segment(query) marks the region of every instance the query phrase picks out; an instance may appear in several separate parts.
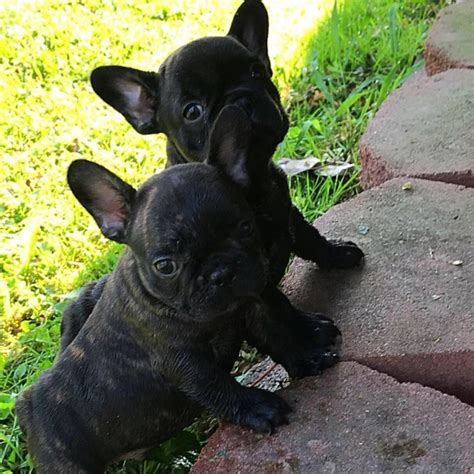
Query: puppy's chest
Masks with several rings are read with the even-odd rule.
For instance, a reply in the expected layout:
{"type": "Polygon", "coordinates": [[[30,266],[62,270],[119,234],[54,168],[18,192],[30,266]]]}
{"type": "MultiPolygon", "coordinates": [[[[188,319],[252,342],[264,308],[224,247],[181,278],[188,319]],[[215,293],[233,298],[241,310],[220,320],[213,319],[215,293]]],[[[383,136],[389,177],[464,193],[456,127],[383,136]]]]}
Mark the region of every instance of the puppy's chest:
{"type": "Polygon", "coordinates": [[[269,177],[255,188],[255,192],[250,194],[249,199],[249,203],[254,211],[257,222],[261,232],[264,236],[276,233],[286,233],[288,230],[288,226],[291,207],[291,203],[286,178],[282,178],[275,169],[269,177]]]}
{"type": "Polygon", "coordinates": [[[290,241],[291,237],[289,229],[291,202],[277,195],[274,200],[271,195],[250,203],[254,212],[257,225],[265,247],[268,251],[275,243],[280,246],[281,242],[290,241]]]}

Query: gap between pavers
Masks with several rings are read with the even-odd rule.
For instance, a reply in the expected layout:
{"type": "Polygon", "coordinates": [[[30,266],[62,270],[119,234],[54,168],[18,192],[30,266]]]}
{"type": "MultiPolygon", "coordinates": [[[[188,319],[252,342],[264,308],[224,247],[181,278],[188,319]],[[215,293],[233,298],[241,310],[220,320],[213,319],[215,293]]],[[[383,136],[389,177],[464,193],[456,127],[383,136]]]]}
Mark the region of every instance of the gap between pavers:
{"type": "Polygon", "coordinates": [[[453,69],[428,78],[424,71],[417,72],[398,89],[391,94],[371,121],[361,140],[359,148],[361,164],[361,184],[366,189],[380,184],[394,177],[408,176],[474,187],[474,70],[453,69]]]}
{"type": "Polygon", "coordinates": [[[280,427],[272,436],[257,434],[234,425],[225,424],[212,436],[191,470],[191,474],[218,473],[332,473],[393,472],[468,473],[474,465],[474,449],[473,408],[452,397],[416,384],[401,384],[392,378],[353,362],[342,362],[319,377],[311,377],[296,382],[279,393],[294,407],[289,426],[280,427]]]}
{"type": "Polygon", "coordinates": [[[456,396],[466,403],[474,403],[474,189],[417,179],[394,179],[333,208],[316,222],[317,229],[330,238],[351,240],[359,244],[366,254],[365,267],[353,270],[321,272],[315,264],[296,259],[290,268],[284,284],[284,291],[296,306],[305,310],[323,312],[337,323],[343,335],[342,357],[346,360],[354,360],[404,381],[416,382],[456,396]],[[411,189],[402,189],[408,181],[411,189]]]}
{"type": "Polygon", "coordinates": [[[455,4],[441,10],[429,32],[425,52],[425,67],[429,75],[437,74],[451,68],[465,68],[474,69],[474,2],[472,1],[455,4]]]}

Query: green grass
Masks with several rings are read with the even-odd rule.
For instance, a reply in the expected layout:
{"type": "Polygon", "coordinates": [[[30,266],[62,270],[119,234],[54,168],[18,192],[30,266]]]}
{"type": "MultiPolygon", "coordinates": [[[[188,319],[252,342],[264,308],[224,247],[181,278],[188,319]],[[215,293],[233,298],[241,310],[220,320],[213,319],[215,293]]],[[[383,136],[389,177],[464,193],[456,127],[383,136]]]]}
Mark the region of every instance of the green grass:
{"type": "MultiPolygon", "coordinates": [[[[52,363],[58,347],[60,315],[65,303],[83,283],[111,270],[122,247],[102,239],[92,219],[81,210],[66,187],[65,177],[68,164],[78,157],[92,159],[109,167],[136,186],[164,164],[165,153],[163,136],[141,136],[134,132],[117,113],[103,104],[91,91],[87,75],[98,65],[113,63],[154,70],[173,49],[199,36],[225,33],[239,1],[197,0],[132,0],[64,2],[19,0],[0,3],[0,103],[0,148],[3,180],[0,189],[0,472],[30,472],[31,464],[12,410],[17,394],[52,363]]],[[[421,65],[421,50],[428,24],[442,4],[425,0],[372,0],[341,0],[334,9],[332,0],[322,0],[312,5],[305,0],[266,1],[271,20],[270,47],[276,79],[293,124],[277,153],[277,157],[301,158],[314,155],[323,163],[332,160],[354,163],[353,173],[335,178],[316,177],[310,173],[290,179],[292,198],[310,221],[335,204],[358,190],[358,165],[357,144],[367,122],[390,92],[421,65]]],[[[123,464],[112,472],[143,473],[185,471],[206,436],[205,422],[158,449],[152,462],[123,464]]]]}
{"type": "MultiPolygon", "coordinates": [[[[286,69],[278,78],[280,89],[286,90],[292,127],[278,151],[278,155],[293,158],[315,156],[323,163],[331,160],[354,163],[356,174],[359,166],[357,145],[368,121],[378,109],[389,93],[422,65],[422,47],[429,22],[444,3],[421,0],[408,0],[397,2],[382,0],[375,1],[347,0],[336,4],[323,24],[317,25],[316,30],[307,32],[292,67],[286,69]]],[[[321,180],[308,181],[308,176],[293,178],[291,182],[293,198],[309,219],[319,216],[340,199],[352,195],[357,189],[357,179],[326,179],[321,187],[321,180]]]]}

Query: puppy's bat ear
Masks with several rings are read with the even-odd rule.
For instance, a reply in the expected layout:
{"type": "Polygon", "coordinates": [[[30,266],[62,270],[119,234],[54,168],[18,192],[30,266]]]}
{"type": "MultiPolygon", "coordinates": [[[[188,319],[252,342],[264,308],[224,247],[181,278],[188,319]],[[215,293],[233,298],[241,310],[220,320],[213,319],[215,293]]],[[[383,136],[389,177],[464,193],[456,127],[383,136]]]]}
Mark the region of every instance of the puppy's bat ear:
{"type": "Polygon", "coordinates": [[[236,39],[250,51],[256,55],[263,63],[271,77],[272,73],[270,62],[268,55],[267,43],[269,27],[268,13],[261,0],[245,0],[239,8],[234,16],[228,35],[236,39]]]}
{"type": "Polygon", "coordinates": [[[247,165],[251,136],[251,128],[250,119],[240,107],[233,105],[228,105],[223,108],[219,114],[210,133],[209,154],[206,162],[220,169],[234,182],[243,187],[247,187],[250,183],[249,171],[247,165]]]}
{"type": "Polygon", "coordinates": [[[92,87],[96,94],[124,116],[129,123],[141,134],[149,134],[161,132],[159,123],[157,106],[159,89],[159,73],[147,72],[120,66],[102,66],[93,70],[90,77],[92,87]]]}
{"type": "Polygon", "coordinates": [[[126,238],[126,228],[129,217],[130,209],[136,194],[135,189],[123,181],[117,176],[102,166],[87,160],[77,160],[72,162],[68,169],[67,178],[69,186],[74,195],[86,210],[90,213],[97,223],[103,235],[112,240],[123,243],[126,238]]]}

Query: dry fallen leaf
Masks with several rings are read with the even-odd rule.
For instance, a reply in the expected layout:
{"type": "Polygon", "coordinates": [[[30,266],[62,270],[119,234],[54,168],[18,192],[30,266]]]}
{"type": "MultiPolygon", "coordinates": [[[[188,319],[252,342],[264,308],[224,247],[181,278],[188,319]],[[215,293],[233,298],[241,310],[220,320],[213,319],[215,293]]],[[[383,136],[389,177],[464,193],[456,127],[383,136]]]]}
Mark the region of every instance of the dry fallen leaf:
{"type": "Polygon", "coordinates": [[[405,183],[404,183],[402,187],[402,190],[412,190],[413,188],[413,186],[411,182],[409,181],[405,183]]]}
{"type": "Polygon", "coordinates": [[[333,177],[343,175],[347,170],[352,168],[354,165],[350,163],[342,162],[341,161],[338,165],[337,163],[332,164],[328,164],[322,167],[320,171],[316,171],[322,176],[328,176],[333,177]]]}
{"type": "Polygon", "coordinates": [[[353,163],[349,163],[342,161],[328,161],[322,163],[320,159],[312,156],[302,159],[297,159],[281,158],[276,162],[283,170],[287,176],[293,176],[310,170],[321,176],[328,176],[333,177],[343,175],[348,170],[354,167],[353,163]]]}
{"type": "Polygon", "coordinates": [[[282,158],[277,161],[277,163],[283,170],[287,176],[293,176],[312,169],[320,163],[319,159],[315,157],[307,157],[309,158],[295,160],[286,158],[282,158]]]}

